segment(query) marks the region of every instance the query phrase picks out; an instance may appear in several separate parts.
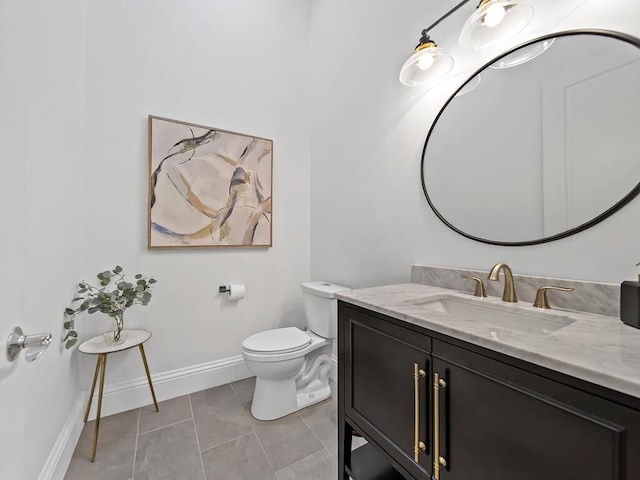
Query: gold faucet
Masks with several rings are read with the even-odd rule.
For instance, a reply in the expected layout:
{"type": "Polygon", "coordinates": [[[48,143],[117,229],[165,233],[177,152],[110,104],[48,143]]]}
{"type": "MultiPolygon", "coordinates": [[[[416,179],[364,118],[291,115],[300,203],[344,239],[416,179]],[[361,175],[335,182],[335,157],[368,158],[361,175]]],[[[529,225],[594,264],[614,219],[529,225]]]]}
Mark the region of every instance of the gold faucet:
{"type": "Polygon", "coordinates": [[[505,282],[503,294],[502,301],[506,302],[515,303],[517,302],[517,295],[515,290],[515,286],[511,269],[507,264],[503,263],[499,263],[494,265],[489,274],[487,278],[493,281],[497,281],[499,277],[500,270],[502,270],[504,274],[505,282]]]}

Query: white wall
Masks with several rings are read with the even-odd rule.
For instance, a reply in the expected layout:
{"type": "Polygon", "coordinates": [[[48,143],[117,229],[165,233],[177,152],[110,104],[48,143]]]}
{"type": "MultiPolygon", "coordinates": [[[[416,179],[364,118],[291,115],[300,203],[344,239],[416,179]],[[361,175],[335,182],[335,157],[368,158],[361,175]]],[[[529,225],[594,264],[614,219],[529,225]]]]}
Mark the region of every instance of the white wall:
{"type": "MultiPolygon", "coordinates": [[[[307,54],[309,46],[309,5],[295,0],[195,0],[180,3],[173,0],[88,1],[86,94],[87,98],[86,175],[87,193],[83,214],[86,219],[86,260],[83,271],[87,280],[100,271],[120,263],[126,272],[152,274],[158,281],[149,307],[134,306],[125,315],[126,328],[147,328],[154,333],[146,349],[152,373],[165,372],[239,355],[241,342],[247,335],[274,327],[299,324],[303,322],[300,283],[309,279],[309,139],[307,54]],[[273,247],[253,249],[209,249],[147,250],[147,115],[151,114],[268,138],[274,141],[273,247]],[[232,281],[246,284],[247,298],[232,305],[217,288],[232,281]]],[[[108,358],[107,383],[114,384],[144,375],[137,351],[108,358]]],[[[98,314],[83,319],[85,335],[103,331],[106,323],[98,314]]],[[[94,364],[87,362],[83,379],[88,385],[94,364]]]]}
{"type": "Polygon", "coordinates": [[[83,220],[78,208],[83,198],[84,79],[85,63],[84,39],[85,11],[83,0],[13,2],[2,0],[0,4],[0,144],[2,148],[3,183],[2,222],[2,272],[0,286],[2,354],[0,358],[0,408],[3,413],[0,462],[0,478],[37,479],[78,395],[77,354],[63,350],[61,342],[64,303],[73,293],[73,286],[81,272],[83,249],[83,220]],[[55,341],[39,360],[26,364],[23,355],[11,364],[4,359],[5,340],[11,327],[20,325],[27,334],[51,332],[55,341]],[[3,195],[7,190],[14,193],[13,199],[3,195]]]}
{"type": "MultiPolygon", "coordinates": [[[[25,457],[0,462],[0,477],[34,480],[40,473],[54,445],[81,391],[89,389],[95,358],[64,350],[60,342],[64,308],[73,296],[75,284],[119,263],[132,275],[141,271],[159,280],[149,307],[133,307],[125,316],[126,328],[149,328],[154,335],[145,348],[153,375],[240,355],[240,342],[251,333],[280,326],[303,324],[300,283],[309,280],[309,115],[308,96],[309,4],[293,0],[193,0],[185,3],[172,0],[65,0],[61,2],[0,0],[0,103],[5,182],[15,182],[12,213],[3,238],[15,251],[0,285],[3,304],[18,303],[20,308],[0,310],[22,318],[26,332],[52,331],[55,342],[36,363],[25,365],[22,358],[16,384],[27,390],[10,393],[3,382],[13,370],[0,363],[0,408],[15,421],[15,433],[3,430],[0,446],[24,441],[25,457]],[[268,249],[213,249],[150,251],[146,249],[147,207],[147,116],[151,114],[274,139],[273,247],[268,249]],[[234,305],[218,294],[218,286],[231,282],[246,283],[247,298],[234,305]],[[22,297],[3,298],[6,285],[16,286],[22,297]]],[[[120,384],[145,375],[136,351],[110,356],[106,384],[120,384]]],[[[98,314],[76,319],[82,339],[105,330],[109,323],[98,314]]]]}
{"type": "MultiPolygon", "coordinates": [[[[453,54],[456,61],[451,80],[429,91],[402,86],[398,80],[399,70],[418,40],[420,31],[456,3],[452,0],[438,5],[420,0],[404,0],[400,2],[376,2],[375,8],[367,1],[315,0],[312,13],[312,69],[311,275],[355,287],[408,281],[411,263],[487,269],[498,261],[507,261],[517,273],[618,283],[635,275],[640,253],[636,239],[640,233],[640,199],[636,199],[617,214],[585,232],[556,242],[530,247],[499,247],[474,242],[452,232],[434,216],[423,196],[419,173],[422,148],[427,133],[440,108],[453,91],[497,52],[464,53],[456,46],[459,28],[476,5],[470,2],[431,32],[434,39],[453,54]]],[[[551,26],[559,30],[582,27],[612,29],[640,36],[640,4],[631,0],[616,2],[615,8],[603,0],[563,2],[536,0],[536,17],[524,33],[507,46],[513,46],[540,35],[551,26]]],[[[452,133],[452,141],[464,141],[452,133]]]]}

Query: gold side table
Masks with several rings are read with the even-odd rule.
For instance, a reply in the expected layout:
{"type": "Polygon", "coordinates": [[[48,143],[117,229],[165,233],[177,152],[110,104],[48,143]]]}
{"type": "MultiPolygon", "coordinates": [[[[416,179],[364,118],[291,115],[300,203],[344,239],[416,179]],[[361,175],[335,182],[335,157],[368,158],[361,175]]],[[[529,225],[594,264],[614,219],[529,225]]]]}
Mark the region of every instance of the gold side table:
{"type": "Polygon", "coordinates": [[[99,431],[106,365],[107,354],[123,351],[138,346],[140,351],[156,411],[160,411],[159,410],[143,345],[151,336],[151,332],[144,330],[126,330],[126,341],[117,345],[111,345],[106,342],[103,335],[98,335],[84,342],[79,346],[78,350],[83,353],[87,354],[98,355],[94,376],[84,420],[85,424],[87,422],[98,376],[100,374],[100,381],[93,446],[91,462],[95,461],[99,431]]]}

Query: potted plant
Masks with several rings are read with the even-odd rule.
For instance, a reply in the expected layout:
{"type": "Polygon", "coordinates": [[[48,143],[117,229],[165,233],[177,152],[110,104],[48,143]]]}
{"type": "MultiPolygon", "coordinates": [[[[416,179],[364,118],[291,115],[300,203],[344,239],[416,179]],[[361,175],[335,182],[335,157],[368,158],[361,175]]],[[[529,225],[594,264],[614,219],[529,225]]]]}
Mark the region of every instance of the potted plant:
{"type": "Polygon", "coordinates": [[[79,283],[77,293],[72,302],[72,306],[65,309],[65,314],[70,318],[64,323],[64,327],[67,331],[63,340],[67,349],[71,348],[77,341],[78,335],[74,325],[74,319],[76,315],[85,311],[91,314],[98,312],[108,315],[115,321],[114,331],[105,334],[105,341],[112,344],[122,343],[126,338],[126,330],[123,334],[124,311],[135,304],[148,305],[152,297],[152,286],[157,282],[154,278],[140,274],[135,275],[135,283],[127,282],[122,267],[116,266],[113,270],[97,273],[99,287],[84,281],[79,283]],[[79,306],[73,308],[74,304],[79,306]]]}

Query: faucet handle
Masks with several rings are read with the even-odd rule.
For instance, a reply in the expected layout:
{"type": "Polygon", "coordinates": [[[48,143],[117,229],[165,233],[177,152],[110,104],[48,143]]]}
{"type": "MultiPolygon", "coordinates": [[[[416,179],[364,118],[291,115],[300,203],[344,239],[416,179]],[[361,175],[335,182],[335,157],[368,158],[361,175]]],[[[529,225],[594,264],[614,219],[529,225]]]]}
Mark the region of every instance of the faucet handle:
{"type": "Polygon", "coordinates": [[[533,306],[537,308],[544,309],[549,309],[551,308],[548,302],[547,295],[547,290],[570,291],[574,291],[575,289],[570,287],[550,286],[541,286],[537,291],[536,297],[533,306]]]}
{"type": "Polygon", "coordinates": [[[483,281],[481,277],[470,275],[461,275],[461,278],[470,279],[475,280],[476,282],[475,287],[474,296],[479,297],[487,297],[483,281]]]}

